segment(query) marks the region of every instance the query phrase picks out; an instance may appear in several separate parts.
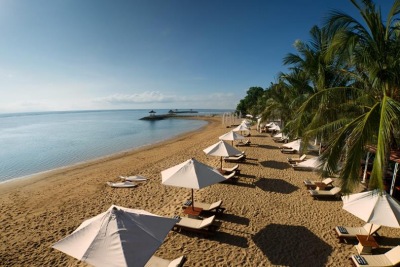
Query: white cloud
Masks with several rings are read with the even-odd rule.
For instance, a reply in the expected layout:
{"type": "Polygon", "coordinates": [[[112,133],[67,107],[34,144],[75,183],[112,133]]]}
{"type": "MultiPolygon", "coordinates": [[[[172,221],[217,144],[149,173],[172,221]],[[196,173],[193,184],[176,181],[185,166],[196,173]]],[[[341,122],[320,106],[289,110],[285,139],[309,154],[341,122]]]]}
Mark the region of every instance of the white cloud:
{"type": "Polygon", "coordinates": [[[188,95],[166,95],[157,91],[147,91],[147,92],[131,94],[115,94],[104,97],[96,98],[93,102],[100,104],[117,105],[123,107],[128,107],[125,105],[130,105],[134,104],[148,107],[150,103],[152,108],[212,108],[231,109],[235,108],[240,99],[235,93],[214,93],[210,94],[206,93],[202,94],[190,94],[193,92],[188,92],[188,95]]]}
{"type": "Polygon", "coordinates": [[[151,92],[147,91],[142,93],[136,94],[116,94],[104,97],[98,98],[95,99],[95,102],[103,102],[113,104],[125,104],[136,103],[140,104],[145,103],[169,103],[182,100],[178,98],[178,97],[170,95],[171,96],[165,95],[157,91],[153,91],[151,92]]]}

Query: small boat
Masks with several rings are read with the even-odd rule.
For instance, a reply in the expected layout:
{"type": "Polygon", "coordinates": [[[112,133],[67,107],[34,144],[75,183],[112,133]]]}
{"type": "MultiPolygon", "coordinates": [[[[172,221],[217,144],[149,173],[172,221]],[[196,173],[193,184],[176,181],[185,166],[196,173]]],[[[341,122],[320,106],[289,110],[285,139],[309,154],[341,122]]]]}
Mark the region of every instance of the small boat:
{"type": "Polygon", "coordinates": [[[120,176],[118,177],[124,180],[124,181],[137,182],[142,182],[147,180],[148,179],[144,177],[139,175],[134,175],[136,176],[120,176]]]}
{"type": "Polygon", "coordinates": [[[114,188],[130,188],[138,186],[136,185],[138,184],[129,181],[125,181],[123,182],[117,182],[115,183],[111,182],[107,182],[107,186],[108,185],[114,188]]]}

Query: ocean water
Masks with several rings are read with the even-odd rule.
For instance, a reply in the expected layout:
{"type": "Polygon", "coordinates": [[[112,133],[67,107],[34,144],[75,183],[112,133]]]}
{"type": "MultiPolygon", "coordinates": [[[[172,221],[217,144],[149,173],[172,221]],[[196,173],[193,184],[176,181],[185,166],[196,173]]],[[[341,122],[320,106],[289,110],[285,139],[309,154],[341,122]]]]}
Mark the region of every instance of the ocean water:
{"type": "MultiPolygon", "coordinates": [[[[0,182],[30,175],[89,160],[155,143],[173,137],[182,133],[201,128],[207,122],[199,120],[168,119],[153,121],[138,120],[142,117],[149,115],[149,110],[114,110],[110,111],[85,111],[0,114],[0,182]]],[[[190,115],[200,115],[221,114],[227,111],[219,110],[199,110],[199,114],[190,115]]],[[[159,114],[165,114],[169,110],[154,110],[159,114]]]]}

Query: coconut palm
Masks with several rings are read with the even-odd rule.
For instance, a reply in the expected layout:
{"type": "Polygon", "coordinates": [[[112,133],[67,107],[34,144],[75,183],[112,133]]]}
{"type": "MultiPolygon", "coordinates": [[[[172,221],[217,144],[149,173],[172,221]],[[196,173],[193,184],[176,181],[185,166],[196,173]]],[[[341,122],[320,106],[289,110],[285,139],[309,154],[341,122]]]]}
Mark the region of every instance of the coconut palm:
{"type": "MultiPolygon", "coordinates": [[[[340,70],[343,66],[343,61],[339,60],[334,54],[327,54],[327,49],[331,42],[332,37],[326,29],[315,26],[310,30],[311,40],[309,44],[300,41],[296,41],[295,46],[299,54],[288,54],[284,59],[285,64],[294,65],[291,69],[293,73],[301,73],[302,81],[301,83],[293,81],[293,75],[291,75],[290,83],[296,86],[299,93],[298,97],[292,102],[292,106],[298,108],[311,96],[327,88],[346,85],[348,81],[348,76],[343,74],[340,70]]],[[[309,138],[313,138],[317,135],[322,138],[327,134],[325,129],[319,126],[326,125],[330,121],[337,119],[339,114],[338,105],[333,102],[329,94],[323,94],[314,105],[308,105],[307,108],[303,108],[301,113],[286,125],[295,136],[301,136],[307,142],[309,138]]]]}
{"type": "Polygon", "coordinates": [[[400,10],[400,0],[395,0],[384,24],[380,11],[371,0],[363,0],[361,4],[354,0],[350,0],[361,14],[363,24],[347,14],[338,11],[332,12],[327,22],[327,26],[333,38],[326,55],[337,55],[337,59],[344,60],[348,63],[347,68],[343,68],[343,72],[352,77],[352,86],[337,87],[320,90],[306,101],[300,109],[300,114],[307,111],[318,103],[321,108],[327,99],[331,107],[333,103],[344,110],[337,119],[327,121],[325,127],[315,123],[314,129],[323,127],[332,130],[332,134],[327,149],[322,156],[326,162],[324,170],[332,174],[337,168],[338,162],[342,160],[342,166],[340,174],[343,192],[351,192],[359,182],[359,174],[360,162],[365,152],[366,145],[375,145],[377,149],[370,180],[369,187],[373,189],[377,188],[382,190],[384,187],[383,180],[391,146],[395,146],[399,131],[400,103],[399,85],[400,77],[400,43],[399,36],[400,30],[398,22],[400,10]]]}

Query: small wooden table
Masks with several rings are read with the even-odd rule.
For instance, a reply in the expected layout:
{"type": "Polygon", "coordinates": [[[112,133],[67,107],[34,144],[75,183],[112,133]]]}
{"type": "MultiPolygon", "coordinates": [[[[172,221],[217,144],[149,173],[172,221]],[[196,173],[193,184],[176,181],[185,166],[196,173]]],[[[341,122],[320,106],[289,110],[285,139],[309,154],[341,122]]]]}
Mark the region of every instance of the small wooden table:
{"type": "Polygon", "coordinates": [[[357,250],[360,255],[363,254],[372,254],[372,249],[374,248],[378,248],[379,246],[373,236],[363,235],[356,235],[357,238],[359,242],[356,246],[357,250]],[[368,241],[367,239],[368,237],[368,241]]]}
{"type": "Polygon", "coordinates": [[[325,189],[329,186],[328,185],[322,182],[314,182],[315,187],[316,185],[317,190],[327,190],[325,189]]]}
{"type": "Polygon", "coordinates": [[[201,208],[195,207],[193,208],[192,206],[188,206],[188,207],[184,209],[183,213],[188,215],[189,216],[187,217],[196,218],[199,216],[203,209],[201,208]]]}

